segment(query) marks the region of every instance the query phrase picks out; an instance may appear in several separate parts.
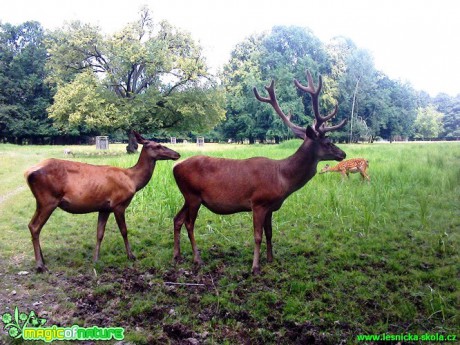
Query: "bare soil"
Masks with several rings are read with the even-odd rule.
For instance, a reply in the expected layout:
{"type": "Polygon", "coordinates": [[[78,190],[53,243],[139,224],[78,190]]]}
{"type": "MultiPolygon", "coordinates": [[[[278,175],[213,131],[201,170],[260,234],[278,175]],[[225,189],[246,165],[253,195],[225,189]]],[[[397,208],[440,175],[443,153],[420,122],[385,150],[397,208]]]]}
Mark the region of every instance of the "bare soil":
{"type": "MultiPolygon", "coordinates": [[[[299,324],[282,320],[282,303],[273,306],[272,314],[265,320],[255,320],[249,311],[244,310],[236,312],[215,305],[201,306],[202,295],[209,294],[219,296],[217,287],[222,275],[219,269],[205,274],[174,268],[161,273],[154,270],[141,272],[134,268],[124,269],[107,269],[101,274],[78,274],[70,276],[57,272],[38,274],[34,272],[27,273],[11,272],[0,274],[1,284],[0,304],[3,313],[17,306],[19,310],[28,312],[32,310],[39,316],[47,319],[45,326],[53,325],[67,327],[77,323],[81,326],[125,327],[125,335],[135,331],[146,335],[147,344],[208,344],[228,341],[232,344],[266,344],[268,339],[257,335],[258,330],[263,329],[271,334],[271,343],[284,344],[345,344],[356,330],[352,330],[347,324],[335,324],[334,334],[341,334],[342,341],[321,329],[321,325],[315,325],[309,322],[299,324]],[[164,302],[154,304],[136,314],[126,312],[132,308],[132,295],[142,295],[151,296],[152,290],[165,295],[164,302]],[[191,310],[195,320],[191,323],[182,323],[175,313],[180,313],[181,306],[191,310]],[[174,300],[185,301],[185,305],[172,305],[174,300]],[[234,320],[234,326],[226,321],[234,320]]],[[[236,298],[244,298],[253,292],[246,288],[235,291],[236,298]]],[[[88,345],[95,342],[72,342],[88,345]]],[[[243,280],[247,279],[249,275],[239,277],[243,280]]],[[[0,341],[8,341],[5,335],[0,341]]],[[[118,345],[130,343],[122,341],[118,345]]],[[[146,297],[146,302],[152,297],[146,297]]]]}

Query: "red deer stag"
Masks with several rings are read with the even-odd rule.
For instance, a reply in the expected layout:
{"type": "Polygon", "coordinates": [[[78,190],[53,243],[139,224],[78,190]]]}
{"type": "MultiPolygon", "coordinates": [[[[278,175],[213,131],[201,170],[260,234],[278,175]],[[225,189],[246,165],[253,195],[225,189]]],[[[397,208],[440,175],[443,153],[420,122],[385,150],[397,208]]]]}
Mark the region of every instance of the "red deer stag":
{"type": "Polygon", "coordinates": [[[343,180],[345,177],[349,177],[349,173],[360,173],[363,180],[366,179],[370,182],[370,178],[367,173],[367,169],[369,165],[368,160],[361,158],[350,159],[339,163],[335,166],[331,167],[327,164],[321,169],[320,174],[328,172],[337,172],[341,173],[343,180]]]}
{"type": "Polygon", "coordinates": [[[113,211],[124,242],[128,258],[135,259],[129,245],[125,220],[125,211],[136,192],[143,188],[151,179],[157,160],[176,160],[180,157],[178,153],[153,141],[147,140],[137,133],[133,132],[138,142],[143,145],[137,164],[128,169],[109,166],[98,166],[77,162],[55,159],[48,159],[28,169],[25,173],[26,180],[36,200],[36,210],[29,224],[34,249],[37,271],[42,272],[47,270],[44,261],[39,240],[40,231],[54,210],[58,207],[70,213],[79,214],[95,212],[99,212],[97,230],[97,240],[94,255],[94,261],[98,261],[101,242],[103,238],[108,217],[113,211]]]}
{"type": "Polygon", "coordinates": [[[263,231],[265,231],[267,246],[267,262],[273,261],[272,246],[272,213],[278,210],[288,196],[306,184],[316,173],[318,161],[327,160],[343,160],[346,154],[325,137],[326,132],[341,128],[345,124],[346,120],[335,126],[326,127],[325,122],[335,116],[338,107],[330,114],[324,117],[319,114],[319,95],[323,84],[320,76],[317,89],[314,87],[311,74],[307,71],[308,86],[303,86],[296,80],[294,81],[297,88],[311,95],[315,119],[313,127],[302,128],[292,123],[279,107],[275,94],[274,81],[266,88],[269,98],[261,97],[254,87],[254,92],[257,99],[262,102],[269,103],[284,122],[303,142],[297,152],[285,159],[277,160],[260,157],[239,160],[197,156],[189,158],[175,165],[173,171],[176,182],[185,199],[184,205],[174,219],[174,260],[181,260],[180,247],[180,231],[184,222],[187,230],[194,256],[194,263],[201,264],[201,258],[194,239],[194,225],[199,209],[202,204],[214,213],[221,214],[230,214],[247,211],[253,213],[253,221],[255,245],[252,268],[254,274],[260,274],[259,257],[263,231]]]}

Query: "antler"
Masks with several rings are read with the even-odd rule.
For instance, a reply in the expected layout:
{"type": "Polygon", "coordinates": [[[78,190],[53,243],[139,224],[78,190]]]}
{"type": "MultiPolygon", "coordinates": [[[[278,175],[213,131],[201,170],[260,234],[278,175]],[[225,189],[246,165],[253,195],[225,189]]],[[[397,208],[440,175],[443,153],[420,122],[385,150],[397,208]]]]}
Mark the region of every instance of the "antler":
{"type": "Polygon", "coordinates": [[[306,128],[301,127],[296,125],[290,121],[291,114],[285,115],[281,109],[277,101],[274,88],[274,79],[269,86],[265,86],[266,91],[267,90],[269,97],[261,97],[255,86],[253,89],[255,96],[260,102],[269,103],[280,117],[285,124],[291,129],[295,136],[300,137],[298,138],[305,139],[305,134],[306,128]]]}
{"type": "MultiPolygon", "coordinates": [[[[310,95],[312,99],[312,105],[315,118],[313,126],[314,130],[321,136],[330,131],[336,130],[346,125],[347,119],[342,120],[338,125],[327,127],[326,122],[333,118],[337,114],[338,106],[336,103],[334,110],[329,114],[325,116],[321,116],[319,110],[319,97],[322,87],[322,78],[320,74],[319,79],[318,86],[315,90],[315,88],[311,74],[307,69],[306,74],[308,86],[301,85],[298,80],[294,80],[296,87],[310,95]]],[[[255,96],[260,102],[269,103],[287,126],[291,129],[295,136],[304,139],[305,137],[306,128],[295,125],[290,121],[291,115],[285,115],[281,109],[277,101],[274,88],[274,80],[272,80],[271,84],[265,87],[268,93],[269,97],[261,97],[255,86],[253,89],[255,96]]]]}
{"type": "Polygon", "coordinates": [[[342,120],[339,124],[334,126],[326,127],[326,122],[334,117],[337,113],[338,109],[338,105],[336,103],[334,110],[329,114],[324,117],[320,115],[319,108],[319,95],[321,91],[322,87],[322,78],[320,74],[319,78],[318,85],[317,89],[315,89],[312,78],[311,74],[307,69],[306,74],[308,86],[301,85],[298,80],[294,80],[296,87],[310,95],[312,99],[312,105],[315,117],[314,126],[315,131],[320,135],[325,135],[325,133],[331,131],[336,130],[342,127],[347,123],[347,119],[342,120]]]}

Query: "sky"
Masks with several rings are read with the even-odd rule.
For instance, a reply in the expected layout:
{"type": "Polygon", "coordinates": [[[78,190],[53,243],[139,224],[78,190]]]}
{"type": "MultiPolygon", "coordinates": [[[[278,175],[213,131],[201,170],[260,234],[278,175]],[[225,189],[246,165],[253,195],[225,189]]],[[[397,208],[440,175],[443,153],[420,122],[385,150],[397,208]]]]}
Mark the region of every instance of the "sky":
{"type": "Polygon", "coordinates": [[[393,79],[411,83],[415,89],[427,91],[432,97],[442,92],[455,96],[460,93],[460,0],[301,0],[226,0],[128,0],[80,0],[76,1],[54,0],[16,0],[0,2],[0,21],[4,23],[19,24],[29,20],[37,20],[45,29],[54,29],[62,26],[67,21],[76,20],[97,25],[106,33],[112,33],[123,28],[126,24],[139,18],[139,10],[145,4],[152,10],[154,21],[167,20],[172,24],[191,33],[193,38],[201,43],[209,65],[214,71],[227,62],[234,46],[252,34],[267,32],[275,25],[295,25],[310,28],[319,39],[325,43],[335,36],[344,36],[349,38],[360,48],[369,50],[374,58],[375,67],[393,79]]]}

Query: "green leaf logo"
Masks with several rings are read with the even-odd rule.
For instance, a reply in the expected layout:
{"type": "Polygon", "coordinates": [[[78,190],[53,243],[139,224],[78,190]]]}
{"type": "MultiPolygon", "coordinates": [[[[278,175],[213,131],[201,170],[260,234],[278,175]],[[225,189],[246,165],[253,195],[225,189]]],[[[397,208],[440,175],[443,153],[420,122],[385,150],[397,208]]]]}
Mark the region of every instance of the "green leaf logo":
{"type": "Polygon", "coordinates": [[[33,327],[38,327],[43,326],[46,322],[46,318],[39,318],[36,313],[32,310],[29,314],[22,312],[20,313],[17,306],[14,311],[14,315],[8,312],[1,314],[1,320],[4,325],[4,330],[7,331],[8,335],[13,338],[20,338],[22,335],[22,329],[30,324],[32,328],[33,327]]]}

